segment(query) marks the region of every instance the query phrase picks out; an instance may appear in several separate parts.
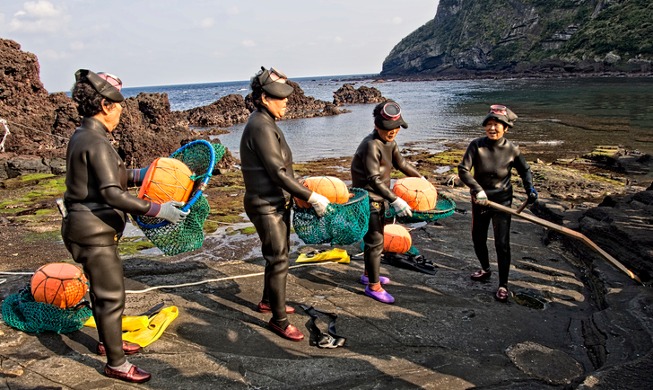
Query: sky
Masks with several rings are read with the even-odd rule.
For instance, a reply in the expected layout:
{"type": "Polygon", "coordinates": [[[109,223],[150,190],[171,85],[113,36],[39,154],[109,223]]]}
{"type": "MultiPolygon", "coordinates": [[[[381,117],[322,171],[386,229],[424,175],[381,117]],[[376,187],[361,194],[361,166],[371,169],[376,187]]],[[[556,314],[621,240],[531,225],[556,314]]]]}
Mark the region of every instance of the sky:
{"type": "Polygon", "coordinates": [[[73,84],[75,70],[82,68],[112,73],[120,77],[126,87],[170,85],[248,80],[261,66],[277,68],[286,73],[288,78],[379,73],[384,59],[400,40],[435,17],[438,0],[297,0],[264,1],[260,0],[29,0],[0,0],[0,37],[18,42],[23,50],[35,54],[39,60],[41,81],[49,92],[68,91],[73,84]]]}

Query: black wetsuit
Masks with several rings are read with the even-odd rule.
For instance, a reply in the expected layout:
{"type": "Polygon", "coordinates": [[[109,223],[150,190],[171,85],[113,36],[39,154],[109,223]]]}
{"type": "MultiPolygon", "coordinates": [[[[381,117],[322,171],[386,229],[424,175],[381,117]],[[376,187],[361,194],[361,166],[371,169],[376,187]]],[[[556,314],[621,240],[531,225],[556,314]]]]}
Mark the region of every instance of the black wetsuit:
{"type": "Polygon", "coordinates": [[[421,176],[417,170],[409,163],[401,155],[396,141],[386,142],[381,139],[375,130],[362,140],[356,151],[351,163],[352,187],[366,189],[370,197],[370,216],[368,230],[363,239],[364,243],[364,257],[365,267],[370,283],[379,283],[379,271],[383,246],[383,236],[385,205],[385,201],[392,202],[398,198],[390,189],[390,177],[393,167],[408,176],[415,177],[421,176]]]}
{"type": "MultiPolygon", "coordinates": [[[[480,191],[485,192],[489,200],[502,205],[510,207],[512,203],[513,191],[511,180],[511,171],[514,167],[520,176],[525,189],[532,189],[532,175],[529,165],[521,155],[518,147],[504,137],[496,141],[491,140],[485,136],[471,142],[467,149],[462,161],[458,167],[460,178],[469,188],[473,197],[480,191]],[[472,177],[471,171],[473,167],[474,173],[472,177]]],[[[487,244],[487,238],[490,221],[492,221],[499,274],[499,286],[507,287],[511,259],[509,235],[510,231],[511,215],[472,202],[472,237],[475,251],[483,269],[487,272],[490,268],[487,244]]]]}
{"type": "Polygon", "coordinates": [[[274,320],[285,320],[286,283],[288,268],[289,236],[290,226],[290,207],[284,191],[299,199],[308,200],[312,192],[296,180],[292,165],[292,154],[283,133],[266,109],[252,112],[243,131],[240,146],[241,167],[246,190],[244,198],[244,206],[246,213],[254,225],[262,243],[262,253],[266,262],[262,302],[270,304],[274,320]]]}
{"type": "Polygon", "coordinates": [[[125,360],[122,344],[121,317],[124,311],[125,295],[122,264],[117,251],[117,245],[125,226],[127,213],[143,215],[150,211],[151,203],[131,195],[126,189],[133,180],[134,170],[127,170],[124,163],[111,144],[107,136],[108,130],[101,122],[93,118],[84,118],[80,127],[76,129],[69,142],[66,159],[66,191],[64,195],[64,202],[68,212],[62,223],[62,236],[65,244],[75,261],[82,264],[90,283],[90,298],[100,340],[105,346],[109,366],[120,366],[125,360]]]}

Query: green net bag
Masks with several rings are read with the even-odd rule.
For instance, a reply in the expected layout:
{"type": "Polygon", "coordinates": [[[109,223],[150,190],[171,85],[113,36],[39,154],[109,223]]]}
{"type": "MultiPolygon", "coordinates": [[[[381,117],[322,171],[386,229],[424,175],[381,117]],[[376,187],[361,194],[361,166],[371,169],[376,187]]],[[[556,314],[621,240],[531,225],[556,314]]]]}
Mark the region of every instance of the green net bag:
{"type": "MultiPolygon", "coordinates": [[[[429,222],[441,219],[453,215],[455,212],[456,204],[452,199],[445,195],[439,193],[435,209],[424,211],[412,211],[412,217],[397,217],[397,220],[402,223],[429,222]]],[[[386,210],[385,215],[388,218],[396,217],[395,210],[391,207],[386,210]]]]}
{"type": "Polygon", "coordinates": [[[31,294],[29,285],[17,293],[9,295],[3,302],[2,307],[2,317],[5,323],[13,328],[30,333],[41,333],[46,331],[50,331],[58,333],[68,333],[76,331],[82,328],[84,323],[91,317],[92,312],[88,305],[84,302],[72,308],[62,309],[56,306],[46,303],[36,302],[31,294]]]}
{"type": "Polygon", "coordinates": [[[204,223],[210,212],[209,204],[203,193],[207,186],[215,165],[225,154],[225,147],[221,144],[212,144],[204,140],[195,140],[181,147],[170,156],[183,162],[195,173],[191,178],[195,183],[190,197],[182,209],[190,212],[182,222],[176,224],[172,224],[165,220],[153,217],[139,216],[135,219],[139,227],[148,239],[166,255],[174,255],[199,249],[204,241],[204,223]]]}
{"type": "Polygon", "coordinates": [[[340,204],[330,203],[324,216],[318,217],[313,208],[301,208],[293,205],[293,223],[294,229],[299,238],[307,244],[319,244],[328,243],[336,245],[348,245],[360,241],[367,231],[369,220],[369,196],[366,190],[351,187],[350,191],[354,195],[346,204],[340,204]]]}

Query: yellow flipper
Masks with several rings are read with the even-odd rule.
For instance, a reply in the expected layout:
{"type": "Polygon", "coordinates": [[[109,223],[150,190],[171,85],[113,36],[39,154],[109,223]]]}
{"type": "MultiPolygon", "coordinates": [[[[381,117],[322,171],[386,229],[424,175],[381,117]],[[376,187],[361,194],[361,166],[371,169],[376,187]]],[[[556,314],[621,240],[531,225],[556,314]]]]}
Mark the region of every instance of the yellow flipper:
{"type": "MultiPolygon", "coordinates": [[[[145,328],[149,326],[149,320],[148,316],[143,315],[141,316],[122,316],[122,331],[133,331],[145,328]]],[[[95,320],[92,315],[83,325],[86,326],[96,328],[96,324],[95,320]]]]}
{"type": "Polygon", "coordinates": [[[339,248],[335,248],[330,250],[321,252],[316,254],[300,254],[295,262],[298,263],[309,263],[316,262],[331,261],[339,263],[350,263],[350,257],[346,250],[339,248]]]}
{"type": "Polygon", "coordinates": [[[159,339],[164,331],[172,321],[178,317],[178,308],[175,306],[171,306],[162,309],[159,313],[150,318],[149,325],[142,329],[123,333],[123,340],[137,344],[144,347],[159,339]]]}

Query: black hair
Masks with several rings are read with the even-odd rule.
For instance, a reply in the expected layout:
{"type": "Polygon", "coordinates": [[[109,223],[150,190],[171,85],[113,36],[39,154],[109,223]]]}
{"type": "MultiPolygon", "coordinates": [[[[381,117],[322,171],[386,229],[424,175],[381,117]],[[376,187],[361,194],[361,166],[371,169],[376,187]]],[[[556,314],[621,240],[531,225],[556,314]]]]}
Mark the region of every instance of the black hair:
{"type": "Polygon", "coordinates": [[[75,83],[71,92],[73,101],[77,102],[77,110],[79,114],[84,117],[91,117],[102,111],[102,101],[106,99],[94,89],[89,83],[82,81],[75,83]]]}
{"type": "Polygon", "coordinates": [[[393,102],[397,103],[392,99],[385,99],[385,100],[379,103],[374,107],[373,112],[373,117],[375,118],[380,115],[383,108],[387,103],[393,102]]]}
{"type": "Polygon", "coordinates": [[[262,95],[264,92],[262,86],[257,74],[251,78],[250,82],[250,86],[252,90],[251,97],[253,105],[259,110],[264,108],[262,100],[262,95]]]}

